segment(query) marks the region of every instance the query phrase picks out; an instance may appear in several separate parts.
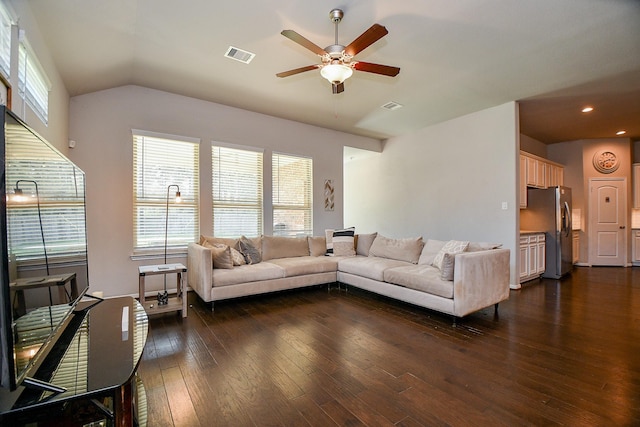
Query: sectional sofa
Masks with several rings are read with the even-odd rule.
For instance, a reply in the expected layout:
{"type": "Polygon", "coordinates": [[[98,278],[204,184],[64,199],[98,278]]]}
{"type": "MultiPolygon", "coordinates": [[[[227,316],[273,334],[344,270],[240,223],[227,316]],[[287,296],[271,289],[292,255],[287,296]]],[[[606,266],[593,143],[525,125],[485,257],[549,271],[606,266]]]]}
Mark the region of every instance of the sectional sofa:
{"type": "Polygon", "coordinates": [[[420,237],[401,239],[389,238],[376,233],[356,235],[351,238],[337,237],[332,243],[332,235],[328,232],[326,236],[290,238],[265,235],[250,239],[244,237],[237,239],[201,237],[200,242],[189,244],[187,266],[188,285],[206,302],[212,303],[225,299],[322,284],[341,283],[451,315],[455,319],[490,306],[507,299],[509,295],[509,251],[496,244],[455,241],[424,240],[420,237]]]}

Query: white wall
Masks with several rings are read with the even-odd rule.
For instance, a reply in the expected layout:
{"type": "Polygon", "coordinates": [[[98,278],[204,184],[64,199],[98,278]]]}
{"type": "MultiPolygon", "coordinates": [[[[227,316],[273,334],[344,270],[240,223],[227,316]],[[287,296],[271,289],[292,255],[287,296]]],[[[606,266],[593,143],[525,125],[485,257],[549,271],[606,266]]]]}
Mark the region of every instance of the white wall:
{"type": "Polygon", "coordinates": [[[517,105],[511,102],[503,105],[478,112],[429,127],[416,132],[387,140],[381,154],[345,163],[345,223],[356,227],[357,232],[377,232],[390,237],[405,237],[420,236],[442,240],[450,239],[499,242],[511,250],[511,284],[518,284],[516,263],[517,255],[518,206],[517,197],[519,143],[518,138],[517,105]],[[507,202],[507,210],[502,210],[502,202],[507,202]]]}
{"type": "MultiPolygon", "coordinates": [[[[157,263],[161,260],[132,261],[133,239],[133,154],[131,128],[169,134],[200,138],[200,201],[200,229],[202,234],[212,235],[211,192],[211,142],[215,141],[264,148],[267,155],[274,151],[312,157],[314,186],[314,235],[324,235],[324,228],[343,227],[342,181],[344,145],[376,151],[382,150],[380,141],[298,123],[182,96],[136,86],[126,86],[70,98],[70,138],[76,141],[76,148],[70,150],[69,156],[87,175],[87,212],[90,285],[92,290],[103,290],[106,296],[137,293],[137,265],[157,263]],[[324,179],[333,179],[335,186],[335,211],[324,212],[323,189],[324,179]]],[[[265,193],[271,185],[269,156],[265,160],[265,193]]],[[[161,286],[158,276],[149,278],[147,289],[161,286]]],[[[270,234],[271,226],[266,220],[265,234],[270,234]]],[[[187,262],[183,257],[171,260],[175,262],[187,262]]]]}
{"type": "Polygon", "coordinates": [[[31,12],[28,2],[21,0],[8,0],[6,4],[13,17],[18,23],[35,53],[39,62],[51,83],[51,89],[49,93],[49,116],[47,126],[42,122],[29,106],[24,103],[18,94],[17,63],[12,68],[16,71],[11,77],[11,81],[13,93],[12,100],[12,110],[29,125],[65,155],[68,153],[69,94],[58,72],[45,41],[41,35],[34,17],[31,12]]]}

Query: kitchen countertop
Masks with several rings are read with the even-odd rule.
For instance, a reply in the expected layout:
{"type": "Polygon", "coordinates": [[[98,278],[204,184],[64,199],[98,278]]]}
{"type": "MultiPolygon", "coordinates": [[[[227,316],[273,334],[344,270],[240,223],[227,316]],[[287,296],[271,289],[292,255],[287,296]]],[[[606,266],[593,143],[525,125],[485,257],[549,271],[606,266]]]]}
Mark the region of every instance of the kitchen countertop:
{"type": "Polygon", "coordinates": [[[524,230],[520,230],[520,235],[538,234],[543,234],[546,232],[542,231],[524,230]]]}

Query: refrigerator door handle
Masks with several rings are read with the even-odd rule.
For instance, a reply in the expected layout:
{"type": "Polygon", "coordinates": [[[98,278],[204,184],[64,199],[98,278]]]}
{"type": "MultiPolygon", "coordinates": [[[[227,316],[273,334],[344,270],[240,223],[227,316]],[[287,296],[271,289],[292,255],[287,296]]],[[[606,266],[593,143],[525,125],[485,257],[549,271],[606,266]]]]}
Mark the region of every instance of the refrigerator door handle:
{"type": "Polygon", "coordinates": [[[564,211],[563,218],[563,223],[562,225],[564,233],[565,231],[566,236],[569,236],[571,232],[572,227],[572,223],[571,212],[568,202],[564,202],[564,208],[563,206],[564,211]]]}

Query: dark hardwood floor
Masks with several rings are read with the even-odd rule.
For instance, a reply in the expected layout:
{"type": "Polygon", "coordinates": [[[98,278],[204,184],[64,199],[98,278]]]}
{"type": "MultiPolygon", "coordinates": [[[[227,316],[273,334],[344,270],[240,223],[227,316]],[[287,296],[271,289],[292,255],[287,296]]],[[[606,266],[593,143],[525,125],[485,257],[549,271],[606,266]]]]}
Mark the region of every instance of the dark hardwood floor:
{"type": "Polygon", "coordinates": [[[149,426],[308,426],[395,425],[399,426],[518,425],[619,426],[640,425],[640,268],[590,268],[580,267],[563,281],[545,280],[530,282],[500,305],[498,318],[492,307],[470,315],[452,327],[451,317],[349,288],[348,292],[319,287],[217,303],[214,314],[193,292],[188,296],[192,306],[186,320],[172,313],[151,318],[149,336],[139,371],[146,388],[149,426]]]}

